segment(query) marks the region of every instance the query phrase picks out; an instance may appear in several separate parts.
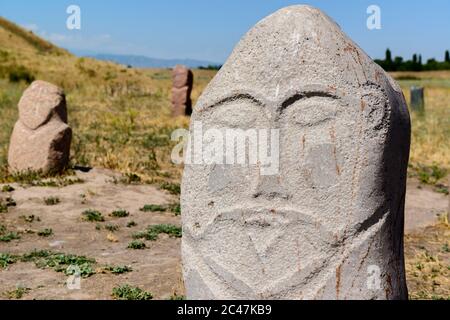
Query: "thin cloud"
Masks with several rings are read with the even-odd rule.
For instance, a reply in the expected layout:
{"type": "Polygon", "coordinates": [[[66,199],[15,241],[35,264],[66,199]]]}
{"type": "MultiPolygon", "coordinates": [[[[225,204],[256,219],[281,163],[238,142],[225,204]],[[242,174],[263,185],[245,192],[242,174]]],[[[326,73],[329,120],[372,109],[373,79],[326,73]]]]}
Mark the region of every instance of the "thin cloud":
{"type": "Polygon", "coordinates": [[[29,23],[31,24],[26,24],[21,27],[25,28],[27,30],[35,32],[37,32],[39,29],[38,25],[33,23],[29,23]]]}

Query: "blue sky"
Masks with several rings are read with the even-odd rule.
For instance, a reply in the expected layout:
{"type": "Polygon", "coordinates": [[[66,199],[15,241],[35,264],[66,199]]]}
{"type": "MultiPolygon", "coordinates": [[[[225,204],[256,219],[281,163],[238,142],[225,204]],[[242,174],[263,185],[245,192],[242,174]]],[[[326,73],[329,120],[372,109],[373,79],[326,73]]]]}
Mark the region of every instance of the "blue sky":
{"type": "Polygon", "coordinates": [[[294,4],[306,3],[322,9],[338,23],[351,38],[355,41],[373,58],[383,57],[386,47],[390,48],[394,55],[399,55],[409,58],[414,52],[422,53],[424,60],[433,57],[443,61],[444,50],[450,49],[450,1],[446,0],[313,0],[309,1],[267,0],[163,0],[159,1],[129,0],[41,0],[37,1],[21,0],[0,0],[0,15],[30,29],[61,46],[78,53],[110,53],[143,55],[159,58],[192,58],[223,63],[235,45],[244,33],[262,18],[282,7],[294,4]],[[81,30],[67,30],[66,25],[67,14],[65,9],[72,4],[77,4],[81,9],[81,30]],[[381,7],[381,30],[368,30],[366,26],[367,15],[366,10],[371,3],[381,7]]]}

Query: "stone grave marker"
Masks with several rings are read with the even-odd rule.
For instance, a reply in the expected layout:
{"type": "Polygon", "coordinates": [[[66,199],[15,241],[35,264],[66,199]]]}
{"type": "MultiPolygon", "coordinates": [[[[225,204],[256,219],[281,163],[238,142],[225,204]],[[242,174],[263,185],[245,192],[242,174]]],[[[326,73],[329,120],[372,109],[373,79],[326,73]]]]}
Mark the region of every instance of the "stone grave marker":
{"type": "Polygon", "coordinates": [[[9,167],[12,172],[21,172],[31,170],[45,173],[62,171],[68,163],[72,133],[71,129],[67,123],[66,99],[62,89],[50,83],[38,80],[33,82],[24,92],[18,104],[19,114],[19,118],[14,127],[10,142],[8,158],[9,167]]]}
{"type": "Polygon", "coordinates": [[[291,6],[280,10],[260,21],[239,42],[229,58],[198,100],[191,118],[191,137],[185,157],[181,199],[183,233],[182,254],[184,280],[188,299],[407,299],[403,250],[403,234],[406,173],[410,143],[410,121],[407,106],[401,90],[394,80],[375,63],[323,12],[309,6],[291,6]]]}

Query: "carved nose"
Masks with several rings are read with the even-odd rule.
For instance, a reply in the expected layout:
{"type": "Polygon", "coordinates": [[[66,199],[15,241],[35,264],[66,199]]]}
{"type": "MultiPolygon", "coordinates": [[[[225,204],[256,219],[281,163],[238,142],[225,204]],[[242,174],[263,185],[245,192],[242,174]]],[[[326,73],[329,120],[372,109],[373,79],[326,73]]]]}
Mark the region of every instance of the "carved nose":
{"type": "Polygon", "coordinates": [[[253,198],[260,198],[270,200],[278,199],[282,199],[289,200],[293,195],[289,194],[281,182],[281,177],[278,175],[271,175],[269,176],[260,176],[256,187],[253,193],[253,198]]]}

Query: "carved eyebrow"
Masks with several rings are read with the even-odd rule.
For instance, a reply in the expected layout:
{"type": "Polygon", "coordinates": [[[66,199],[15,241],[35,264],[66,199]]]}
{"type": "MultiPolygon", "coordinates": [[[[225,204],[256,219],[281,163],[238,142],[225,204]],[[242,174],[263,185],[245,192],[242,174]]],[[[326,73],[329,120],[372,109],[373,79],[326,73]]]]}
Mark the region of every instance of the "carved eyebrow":
{"type": "Polygon", "coordinates": [[[302,92],[296,93],[285,100],[281,105],[281,109],[283,110],[298,101],[304,99],[315,97],[321,97],[335,99],[340,99],[340,97],[332,93],[323,91],[305,91],[307,92],[302,92]]]}
{"type": "Polygon", "coordinates": [[[224,98],[213,103],[213,104],[209,105],[201,110],[203,111],[207,110],[211,108],[219,106],[229,102],[232,102],[242,100],[246,100],[250,101],[258,106],[263,106],[263,103],[259,100],[250,94],[244,93],[238,93],[231,95],[224,98]]]}
{"type": "MultiPolygon", "coordinates": [[[[285,100],[281,105],[281,111],[288,107],[297,101],[308,98],[317,97],[321,97],[335,99],[340,99],[340,97],[332,93],[324,91],[302,91],[294,94],[285,100]]],[[[264,103],[252,95],[248,93],[236,93],[225,97],[205,107],[201,108],[200,112],[202,112],[221,105],[231,102],[243,100],[247,100],[260,107],[264,106],[264,103]]]]}

